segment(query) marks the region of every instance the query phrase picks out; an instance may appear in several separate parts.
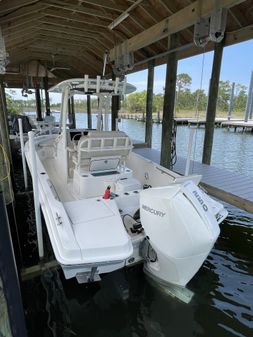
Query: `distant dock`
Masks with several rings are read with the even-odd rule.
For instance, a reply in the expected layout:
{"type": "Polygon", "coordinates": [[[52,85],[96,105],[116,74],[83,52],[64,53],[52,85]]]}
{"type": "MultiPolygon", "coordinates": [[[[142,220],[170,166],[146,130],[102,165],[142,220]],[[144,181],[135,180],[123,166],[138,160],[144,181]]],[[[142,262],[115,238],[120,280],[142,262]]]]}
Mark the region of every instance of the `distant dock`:
{"type": "Polygon", "coordinates": [[[253,132],[253,120],[251,120],[247,122],[240,120],[230,120],[228,121],[224,121],[221,123],[221,127],[233,128],[235,132],[236,132],[238,128],[242,130],[244,133],[244,131],[248,131],[253,132]]]}
{"type": "MultiPolygon", "coordinates": [[[[189,174],[202,174],[201,185],[207,192],[213,196],[248,212],[253,213],[253,181],[252,177],[242,176],[242,175],[212,166],[206,165],[195,161],[191,161],[189,174]]],[[[159,164],[160,162],[160,151],[148,148],[135,148],[133,151],[159,164]]],[[[176,173],[184,174],[186,160],[178,156],[178,159],[173,169],[176,173]]]]}
{"type": "MultiPolygon", "coordinates": [[[[246,122],[241,119],[236,118],[228,120],[228,118],[216,118],[214,123],[216,127],[224,127],[229,128],[227,129],[233,128],[236,133],[237,129],[243,131],[248,131],[253,132],[253,120],[246,122]]],[[[179,117],[175,117],[174,120],[176,121],[177,125],[184,125],[200,127],[205,127],[206,121],[204,118],[179,117]]],[[[130,119],[138,121],[145,122],[145,116],[144,118],[142,114],[136,113],[138,114],[121,114],[120,113],[119,118],[126,119],[130,119]]],[[[153,123],[161,124],[162,122],[162,117],[160,118],[156,117],[154,118],[153,116],[153,123]]]]}

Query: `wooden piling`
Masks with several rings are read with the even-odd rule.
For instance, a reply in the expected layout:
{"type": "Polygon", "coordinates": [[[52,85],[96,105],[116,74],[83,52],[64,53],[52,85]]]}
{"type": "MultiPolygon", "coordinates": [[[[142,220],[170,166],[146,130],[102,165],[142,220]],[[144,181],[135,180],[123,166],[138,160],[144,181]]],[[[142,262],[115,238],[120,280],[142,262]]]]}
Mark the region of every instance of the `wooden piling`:
{"type": "Polygon", "coordinates": [[[87,95],[87,121],[88,129],[92,129],[92,122],[91,107],[91,99],[90,95],[87,95]]]}
{"type": "Polygon", "coordinates": [[[118,118],[118,112],[120,108],[120,98],[117,94],[117,96],[112,96],[111,111],[111,130],[114,131],[116,130],[116,121],[118,118]]]}
{"type": "MultiPolygon", "coordinates": [[[[177,67],[177,58],[176,51],[172,53],[168,54],[167,59],[166,79],[165,86],[164,101],[163,110],[162,133],[162,138],[161,155],[160,164],[167,168],[171,168],[171,159],[172,139],[173,125],[174,109],[176,89],[177,67]]],[[[172,34],[170,42],[170,48],[172,49],[176,48],[177,44],[177,38],[176,34],[172,34]]]]}
{"type": "Polygon", "coordinates": [[[215,43],[213,63],[212,72],[210,83],[209,94],[208,98],[207,111],[205,130],[205,134],[203,151],[202,162],[204,164],[210,165],[211,161],[212,148],[215,123],[216,108],[218,95],[219,83],[221,64],[222,60],[223,46],[224,42],[219,43],[215,43]]]}
{"type": "Polygon", "coordinates": [[[4,193],[5,204],[8,205],[12,203],[14,199],[11,177],[12,162],[11,158],[11,150],[10,146],[7,119],[7,111],[5,95],[5,90],[3,84],[4,83],[0,83],[0,139],[0,190],[4,193]]]}
{"type": "Polygon", "coordinates": [[[41,103],[40,93],[40,89],[38,86],[36,89],[35,87],[35,92],[36,108],[36,117],[37,121],[41,121],[43,120],[42,116],[41,103]]]}
{"type": "Polygon", "coordinates": [[[12,239],[10,233],[10,228],[7,216],[4,199],[2,193],[0,193],[0,221],[1,225],[0,246],[0,274],[3,286],[4,293],[6,300],[8,308],[9,323],[13,337],[17,337],[19,336],[26,337],[27,335],[25,324],[25,320],[22,301],[21,297],[19,281],[17,272],[17,268],[13,251],[12,239]]]}
{"type": "Polygon", "coordinates": [[[152,127],[153,123],[152,119],[153,101],[153,94],[154,74],[154,60],[153,60],[149,62],[148,67],[148,73],[147,88],[146,107],[146,119],[145,138],[145,143],[147,143],[147,147],[152,147],[152,127]]]}
{"type": "Polygon", "coordinates": [[[43,77],[43,83],[45,94],[45,99],[46,111],[46,115],[49,116],[50,114],[50,102],[48,88],[48,77],[43,77]]]}
{"type": "Polygon", "coordinates": [[[74,95],[72,95],[70,101],[71,99],[71,116],[72,128],[74,129],[76,128],[76,124],[75,111],[75,106],[74,95]]]}

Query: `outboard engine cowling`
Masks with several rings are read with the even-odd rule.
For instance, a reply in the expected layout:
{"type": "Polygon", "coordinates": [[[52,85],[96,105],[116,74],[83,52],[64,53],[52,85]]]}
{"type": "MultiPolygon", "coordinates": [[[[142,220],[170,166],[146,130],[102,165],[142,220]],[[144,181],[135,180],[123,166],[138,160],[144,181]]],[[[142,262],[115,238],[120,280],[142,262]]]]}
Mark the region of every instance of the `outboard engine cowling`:
{"type": "MultiPolygon", "coordinates": [[[[202,191],[192,181],[188,181],[182,185],[176,184],[169,186],[156,188],[152,188],[141,191],[140,196],[140,219],[150,243],[157,255],[156,261],[146,261],[144,267],[147,271],[160,280],[182,286],[186,285],[199,269],[212,248],[220,232],[217,219],[213,210],[213,205],[209,205],[208,201],[209,197],[202,191]]],[[[228,214],[226,211],[222,213],[224,217],[228,214]]],[[[224,207],[221,205],[220,210],[224,207]]]]}

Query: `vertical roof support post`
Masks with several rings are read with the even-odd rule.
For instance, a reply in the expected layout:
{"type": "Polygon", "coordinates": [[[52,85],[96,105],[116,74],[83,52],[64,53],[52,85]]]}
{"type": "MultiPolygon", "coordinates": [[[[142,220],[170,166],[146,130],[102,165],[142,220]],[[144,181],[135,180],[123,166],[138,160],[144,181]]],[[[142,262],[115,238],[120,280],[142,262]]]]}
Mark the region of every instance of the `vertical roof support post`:
{"type": "Polygon", "coordinates": [[[245,114],[245,118],[244,121],[247,122],[248,122],[248,119],[252,117],[253,96],[253,70],[251,73],[251,78],[248,92],[246,108],[245,114]]]}
{"type": "Polygon", "coordinates": [[[0,106],[0,110],[2,114],[1,119],[1,126],[0,130],[1,132],[1,136],[2,142],[6,151],[8,155],[11,166],[12,167],[13,166],[12,162],[11,149],[9,138],[9,129],[8,125],[7,108],[7,104],[5,92],[5,88],[3,83],[1,81],[0,86],[0,93],[1,99],[0,106]]]}
{"type": "MultiPolygon", "coordinates": [[[[174,109],[176,89],[177,67],[177,56],[176,51],[172,53],[168,54],[167,59],[166,80],[165,85],[164,102],[163,109],[162,134],[162,138],[161,155],[160,164],[167,168],[171,168],[171,161],[172,137],[173,125],[174,109]]],[[[178,35],[174,34],[170,36],[170,49],[176,48],[177,44],[177,36],[178,35]]]]}
{"type": "Polygon", "coordinates": [[[210,82],[208,101],[207,108],[206,122],[205,131],[204,145],[203,149],[202,162],[204,164],[210,165],[211,161],[212,148],[215,122],[216,110],[218,94],[219,84],[220,72],[222,59],[224,40],[223,41],[219,43],[215,43],[213,62],[211,79],[210,82]]]}
{"type": "Polygon", "coordinates": [[[70,99],[71,103],[71,127],[74,129],[76,129],[76,125],[75,110],[75,105],[74,94],[72,94],[70,99]]]}
{"type": "Polygon", "coordinates": [[[87,95],[87,121],[88,129],[92,129],[92,122],[91,107],[91,96],[89,95],[87,95]]]}
{"type": "MultiPolygon", "coordinates": [[[[120,108],[120,96],[118,95],[112,95],[111,106],[111,130],[114,131],[117,129],[117,124],[116,120],[118,119],[118,112],[120,108]]],[[[116,81],[116,77],[114,73],[113,72],[112,79],[112,80],[116,81]]]]}
{"type": "Polygon", "coordinates": [[[40,89],[38,86],[36,89],[35,87],[35,91],[36,107],[36,117],[37,121],[41,121],[43,120],[42,115],[41,104],[40,89]]]}
{"type": "Polygon", "coordinates": [[[154,60],[153,60],[149,62],[148,67],[148,73],[147,88],[146,107],[146,119],[145,138],[145,143],[146,141],[148,147],[151,148],[152,146],[152,127],[153,121],[152,117],[153,103],[153,95],[154,75],[154,64],[155,64],[154,60]]]}
{"type": "Polygon", "coordinates": [[[25,324],[25,320],[18,277],[16,264],[10,232],[10,228],[5,205],[4,204],[4,199],[2,193],[0,193],[0,221],[1,225],[0,246],[0,276],[2,280],[5,296],[8,307],[8,313],[10,326],[13,337],[21,336],[26,337],[27,333],[25,324]]]}
{"type": "Polygon", "coordinates": [[[120,96],[118,95],[114,95],[112,96],[111,107],[111,130],[114,131],[117,129],[116,120],[117,118],[118,120],[118,112],[120,108],[120,96]]]}
{"type": "Polygon", "coordinates": [[[46,76],[47,77],[43,77],[43,83],[45,94],[45,99],[46,111],[46,115],[49,116],[50,114],[50,102],[48,88],[48,77],[46,76]]]}
{"type": "Polygon", "coordinates": [[[228,120],[230,120],[231,119],[234,106],[234,94],[235,86],[235,82],[232,83],[232,84],[230,96],[229,110],[228,113],[228,120]]]}

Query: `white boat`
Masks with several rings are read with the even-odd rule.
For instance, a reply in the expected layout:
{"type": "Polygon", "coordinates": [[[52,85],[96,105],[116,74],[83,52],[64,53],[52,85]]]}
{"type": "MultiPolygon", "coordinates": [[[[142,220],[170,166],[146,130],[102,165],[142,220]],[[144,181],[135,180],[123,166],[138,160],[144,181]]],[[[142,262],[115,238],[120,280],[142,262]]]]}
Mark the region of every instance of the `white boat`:
{"type": "MultiPolygon", "coordinates": [[[[228,214],[223,205],[213,200],[197,186],[201,177],[197,175],[191,176],[181,176],[133,152],[131,139],[123,131],[108,131],[108,116],[105,109],[104,123],[106,131],[102,131],[101,115],[104,107],[108,107],[108,101],[112,95],[121,95],[134,91],[134,87],[124,82],[97,79],[91,80],[86,75],[84,79],[67,80],[57,85],[51,91],[62,92],[62,104],[59,134],[40,135],[35,138],[35,144],[40,203],[56,259],[62,267],[66,278],[76,277],[79,282],[90,282],[100,280],[100,275],[143,261],[145,270],[154,278],[174,285],[185,286],[197,272],[210,252],[220,232],[219,225],[228,214]],[[71,129],[66,128],[68,100],[71,94],[81,92],[97,95],[100,99],[100,107],[97,130],[71,129]]],[[[28,165],[31,169],[31,154],[28,141],[25,148],[28,165]]]]}

